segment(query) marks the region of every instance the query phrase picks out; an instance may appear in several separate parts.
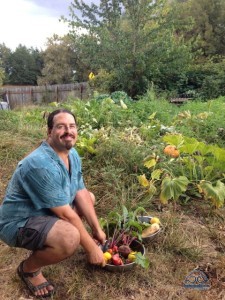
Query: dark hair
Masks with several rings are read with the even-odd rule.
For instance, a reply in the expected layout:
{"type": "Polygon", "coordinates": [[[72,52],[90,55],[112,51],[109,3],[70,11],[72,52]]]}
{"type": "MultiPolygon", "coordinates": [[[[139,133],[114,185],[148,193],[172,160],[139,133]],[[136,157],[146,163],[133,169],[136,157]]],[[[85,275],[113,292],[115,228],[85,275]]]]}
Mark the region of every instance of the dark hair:
{"type": "Polygon", "coordinates": [[[52,129],[53,127],[53,120],[56,115],[60,113],[67,113],[73,116],[76,124],[77,124],[75,115],[70,111],[66,109],[61,108],[63,109],[58,109],[50,113],[47,120],[47,125],[49,129],[52,129]]]}

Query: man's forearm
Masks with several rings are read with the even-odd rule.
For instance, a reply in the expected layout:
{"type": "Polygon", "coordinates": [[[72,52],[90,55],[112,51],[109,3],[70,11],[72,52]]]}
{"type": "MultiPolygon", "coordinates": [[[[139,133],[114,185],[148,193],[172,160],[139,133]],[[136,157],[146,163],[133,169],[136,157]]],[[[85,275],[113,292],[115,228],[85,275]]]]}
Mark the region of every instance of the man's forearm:
{"type": "Polygon", "coordinates": [[[89,191],[85,189],[77,192],[75,200],[75,205],[77,209],[82,215],[85,218],[92,230],[93,232],[101,230],[98,220],[89,191]]]}

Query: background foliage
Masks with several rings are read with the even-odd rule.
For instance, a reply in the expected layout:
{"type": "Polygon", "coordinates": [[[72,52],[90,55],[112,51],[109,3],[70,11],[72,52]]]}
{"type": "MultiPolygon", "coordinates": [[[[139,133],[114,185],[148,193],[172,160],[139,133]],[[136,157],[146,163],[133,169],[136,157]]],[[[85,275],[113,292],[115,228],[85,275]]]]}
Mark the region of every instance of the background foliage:
{"type": "Polygon", "coordinates": [[[96,76],[91,83],[94,89],[106,93],[120,90],[124,91],[133,98],[137,98],[145,93],[152,83],[161,94],[168,97],[181,96],[192,97],[196,99],[207,99],[224,96],[224,65],[225,45],[224,41],[225,15],[225,4],[223,0],[212,1],[208,0],[193,1],[189,0],[184,1],[152,0],[137,1],[133,0],[101,0],[98,5],[93,3],[89,5],[82,1],[73,0],[69,6],[70,18],[63,20],[68,23],[70,31],[68,35],[62,37],[54,36],[48,39],[46,50],[28,49],[20,44],[15,51],[11,51],[5,44],[0,45],[0,54],[3,84],[25,84],[29,85],[80,82],[88,80],[88,74],[92,71],[96,76]],[[83,17],[78,17],[77,11],[83,17]]]}
{"type": "MultiPolygon", "coordinates": [[[[71,98],[65,103],[52,103],[47,106],[34,106],[8,111],[0,110],[0,166],[0,198],[3,199],[5,189],[18,162],[38,145],[46,136],[46,121],[43,117],[45,112],[50,112],[59,107],[65,107],[70,109],[77,115],[79,136],[76,146],[82,158],[84,178],[87,186],[96,195],[96,209],[99,217],[105,217],[112,211],[121,212],[121,206],[125,204],[130,212],[139,206],[145,207],[149,215],[160,217],[163,230],[156,240],[145,243],[146,255],[150,261],[149,269],[143,269],[136,266],[135,271],[122,274],[107,272],[103,269],[95,268],[87,264],[85,253],[81,247],[67,260],[55,265],[44,268],[44,275],[58,286],[54,299],[59,300],[66,296],[68,300],[81,299],[138,299],[142,300],[175,299],[224,299],[224,254],[225,250],[224,229],[224,207],[217,208],[212,200],[217,194],[223,201],[224,191],[224,163],[225,123],[224,119],[225,101],[224,97],[204,102],[195,100],[181,106],[177,106],[157,97],[152,87],[137,101],[133,101],[122,91],[106,94],[96,94],[94,98],[86,102],[71,98]],[[208,275],[212,287],[206,291],[183,288],[183,282],[190,271],[199,266],[208,275]],[[162,151],[167,143],[174,143],[180,151],[180,156],[176,158],[169,157],[162,151]],[[162,183],[164,188],[162,192],[163,200],[168,198],[168,186],[174,193],[166,205],[160,202],[160,193],[154,195],[154,189],[160,192],[162,183]],[[201,186],[212,198],[204,197],[196,187],[196,183],[200,185],[201,179],[205,180],[201,186]],[[185,191],[184,175],[191,183],[191,188],[185,191]],[[147,185],[143,186],[139,180],[140,176],[146,177],[147,185]],[[163,182],[160,176],[164,171],[168,174],[163,182]],[[218,177],[221,183],[215,184],[218,177]]],[[[18,263],[29,255],[29,251],[9,247],[0,241],[0,283],[2,283],[1,295],[4,300],[28,299],[29,295],[24,285],[15,274],[18,263]]]]}

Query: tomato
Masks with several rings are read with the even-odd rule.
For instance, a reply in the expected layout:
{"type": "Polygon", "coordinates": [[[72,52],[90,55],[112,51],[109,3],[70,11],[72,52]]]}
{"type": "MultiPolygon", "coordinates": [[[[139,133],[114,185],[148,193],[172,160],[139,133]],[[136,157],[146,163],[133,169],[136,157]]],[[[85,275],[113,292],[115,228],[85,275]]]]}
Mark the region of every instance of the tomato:
{"type": "Polygon", "coordinates": [[[123,261],[122,260],[119,256],[119,254],[114,254],[112,257],[112,261],[114,265],[123,265],[123,261]]]}

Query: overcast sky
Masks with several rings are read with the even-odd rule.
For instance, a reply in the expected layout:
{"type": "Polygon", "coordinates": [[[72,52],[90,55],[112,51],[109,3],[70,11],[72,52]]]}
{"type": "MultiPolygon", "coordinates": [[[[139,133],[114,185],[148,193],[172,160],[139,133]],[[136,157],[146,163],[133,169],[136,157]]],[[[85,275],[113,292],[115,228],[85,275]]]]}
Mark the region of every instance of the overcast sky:
{"type": "Polygon", "coordinates": [[[13,50],[20,44],[24,45],[29,48],[32,47],[44,50],[48,38],[53,36],[53,34],[57,34],[61,36],[65,34],[69,31],[67,24],[59,21],[60,16],[64,15],[65,16],[69,14],[69,7],[72,1],[73,0],[1,0],[0,13],[0,44],[4,43],[9,48],[13,50]]]}

